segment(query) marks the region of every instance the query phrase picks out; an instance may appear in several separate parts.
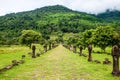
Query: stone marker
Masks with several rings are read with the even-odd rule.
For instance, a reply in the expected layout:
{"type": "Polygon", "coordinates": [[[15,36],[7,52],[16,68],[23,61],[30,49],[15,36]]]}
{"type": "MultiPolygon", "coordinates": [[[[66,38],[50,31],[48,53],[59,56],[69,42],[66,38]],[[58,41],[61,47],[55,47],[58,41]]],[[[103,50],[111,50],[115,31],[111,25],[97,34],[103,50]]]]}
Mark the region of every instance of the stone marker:
{"type": "Polygon", "coordinates": [[[36,46],[34,44],[32,47],[32,58],[33,58],[37,57],[35,55],[36,46]]]}
{"type": "Polygon", "coordinates": [[[105,58],[104,62],[103,60],[103,64],[111,64],[111,62],[108,58],[105,58]]]}
{"type": "Polygon", "coordinates": [[[82,56],[82,52],[83,48],[81,44],[80,46],[80,56],[82,56]]]}
{"type": "Polygon", "coordinates": [[[76,46],[73,46],[73,52],[76,53],[76,46]]]}
{"type": "Polygon", "coordinates": [[[36,56],[39,57],[40,57],[40,53],[36,53],[36,56]]]}
{"type": "Polygon", "coordinates": [[[115,44],[112,48],[112,52],[113,62],[113,69],[112,74],[115,76],[120,76],[119,67],[119,55],[120,57],[119,51],[119,47],[116,45],[115,44]]]}
{"type": "Polygon", "coordinates": [[[24,55],[22,55],[22,59],[23,59],[27,56],[24,55]]]}
{"type": "Polygon", "coordinates": [[[91,57],[92,51],[92,45],[89,45],[88,48],[89,56],[88,57],[88,61],[91,62],[92,60],[92,55],[91,57]]]}
{"type": "Polygon", "coordinates": [[[94,60],[95,63],[100,64],[101,62],[102,61],[96,60],[94,60]]]}
{"type": "Polygon", "coordinates": [[[44,45],[44,52],[47,52],[47,45],[44,45]]]}
{"type": "Polygon", "coordinates": [[[52,46],[51,48],[51,44],[49,44],[49,50],[51,50],[52,46]]]}

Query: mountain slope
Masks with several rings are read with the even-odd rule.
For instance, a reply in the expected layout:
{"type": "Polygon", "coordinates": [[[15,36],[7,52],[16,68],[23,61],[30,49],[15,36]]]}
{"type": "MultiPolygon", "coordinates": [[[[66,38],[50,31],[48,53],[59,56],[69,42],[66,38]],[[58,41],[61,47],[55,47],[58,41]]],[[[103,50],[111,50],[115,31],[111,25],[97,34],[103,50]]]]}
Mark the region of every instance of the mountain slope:
{"type": "Polygon", "coordinates": [[[111,10],[113,11],[107,10],[106,11],[106,12],[98,14],[97,17],[105,20],[109,22],[115,21],[119,21],[120,19],[120,11],[116,10],[111,10]]]}
{"type": "Polygon", "coordinates": [[[56,32],[61,31],[65,33],[66,32],[71,32],[76,33],[86,31],[84,30],[89,29],[97,27],[97,26],[102,24],[103,21],[100,19],[92,15],[86,13],[74,11],[67,8],[63,6],[59,5],[54,5],[56,6],[49,6],[41,8],[39,8],[35,10],[25,12],[13,13],[5,15],[0,17],[0,34],[1,34],[3,38],[10,39],[12,39],[20,36],[22,30],[27,29],[32,29],[42,33],[44,35],[49,35],[53,32],[56,32]]]}

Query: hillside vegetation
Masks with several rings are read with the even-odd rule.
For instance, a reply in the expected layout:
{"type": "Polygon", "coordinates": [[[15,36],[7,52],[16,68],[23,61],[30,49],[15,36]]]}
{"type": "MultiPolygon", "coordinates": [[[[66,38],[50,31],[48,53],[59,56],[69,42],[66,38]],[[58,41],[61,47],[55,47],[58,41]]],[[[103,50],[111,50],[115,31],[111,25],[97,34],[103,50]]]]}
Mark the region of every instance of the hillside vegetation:
{"type": "Polygon", "coordinates": [[[78,33],[83,32],[86,30],[91,29],[95,29],[96,27],[109,25],[109,26],[113,27],[118,31],[116,32],[120,33],[120,24],[119,20],[120,15],[119,14],[120,12],[118,11],[112,11],[108,10],[104,13],[101,13],[97,15],[89,14],[82,12],[74,11],[65,7],[61,5],[57,5],[53,6],[48,6],[40,8],[30,11],[15,13],[8,14],[4,16],[0,16],[0,44],[18,44],[19,41],[18,40],[22,30],[34,30],[42,34],[43,38],[48,38],[52,36],[52,34],[57,34],[58,32],[67,33],[78,33]]]}
{"type": "Polygon", "coordinates": [[[116,21],[116,20],[119,21],[120,19],[120,11],[116,10],[108,10],[110,9],[106,10],[107,11],[103,13],[99,13],[97,16],[97,17],[105,20],[109,22],[116,21]]]}
{"type": "Polygon", "coordinates": [[[3,35],[1,36],[0,36],[3,40],[7,42],[12,41],[10,42],[17,41],[17,36],[18,38],[21,34],[22,29],[23,30],[30,29],[37,31],[43,34],[44,35],[51,35],[51,33],[61,31],[65,33],[68,32],[68,33],[71,32],[75,33],[82,32],[88,29],[96,28],[98,26],[103,24],[103,20],[100,19],[92,15],[86,13],[74,11],[67,8],[63,6],[59,5],[54,5],[56,6],[49,6],[41,8],[39,8],[35,10],[25,12],[13,13],[5,15],[0,17],[0,35],[3,35]],[[8,40],[10,41],[7,41],[8,40]]]}

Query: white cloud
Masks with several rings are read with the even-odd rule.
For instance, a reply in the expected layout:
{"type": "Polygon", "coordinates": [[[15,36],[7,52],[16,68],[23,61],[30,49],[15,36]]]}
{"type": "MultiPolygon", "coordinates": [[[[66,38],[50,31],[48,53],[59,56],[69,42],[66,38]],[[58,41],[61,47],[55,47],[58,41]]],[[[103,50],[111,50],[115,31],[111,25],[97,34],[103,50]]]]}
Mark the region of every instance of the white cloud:
{"type": "Polygon", "coordinates": [[[112,9],[117,8],[115,9],[120,10],[120,0],[78,0],[74,1],[72,4],[71,2],[70,8],[77,10],[86,12],[95,13],[103,12],[107,9],[112,9]]]}
{"type": "Polygon", "coordinates": [[[107,9],[115,9],[120,10],[120,0],[4,0],[0,1],[0,15],[3,15],[7,13],[14,12],[18,12],[32,10],[36,8],[40,8],[41,7],[50,5],[54,5],[58,4],[66,6],[74,10],[75,10],[91,13],[96,13],[103,12],[107,9]]]}

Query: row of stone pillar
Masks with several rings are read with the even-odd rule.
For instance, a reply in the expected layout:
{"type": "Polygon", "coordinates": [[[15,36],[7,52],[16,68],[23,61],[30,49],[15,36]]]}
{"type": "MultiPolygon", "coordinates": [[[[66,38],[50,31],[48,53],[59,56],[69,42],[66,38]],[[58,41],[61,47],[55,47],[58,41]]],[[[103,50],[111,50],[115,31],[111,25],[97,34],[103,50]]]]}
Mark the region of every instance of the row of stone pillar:
{"type": "MultiPolygon", "coordinates": [[[[56,45],[49,45],[49,49],[47,49],[47,45],[42,46],[44,47],[44,52],[48,52],[47,51],[52,49],[58,46],[56,45]]],[[[36,50],[36,46],[34,44],[32,47],[32,58],[36,58],[35,51],[36,50]]]]}
{"type": "MultiPolygon", "coordinates": [[[[115,76],[120,76],[119,63],[120,51],[118,46],[116,45],[115,44],[112,48],[112,53],[113,63],[113,67],[112,74],[115,76]]],[[[91,62],[92,60],[92,45],[89,45],[88,48],[88,61],[91,62]]],[[[80,54],[79,52],[80,56],[84,55],[82,53],[83,47],[81,45],[79,48],[80,50],[80,54]]],[[[73,46],[73,52],[76,53],[76,46],[73,46]]],[[[67,46],[64,47],[69,48],[67,46]]]]}
{"type": "MultiPolygon", "coordinates": [[[[119,63],[120,51],[118,46],[116,45],[115,44],[112,48],[112,53],[113,63],[113,67],[112,74],[115,76],[120,76],[119,63]]],[[[92,61],[92,55],[91,57],[92,51],[92,45],[89,45],[88,48],[89,56],[88,57],[88,61],[92,61]]],[[[80,45],[80,55],[82,52],[82,47],[80,45]]]]}
{"type": "Polygon", "coordinates": [[[58,46],[59,45],[55,45],[49,44],[47,48],[47,45],[42,46],[44,47],[44,52],[48,52],[47,51],[52,49],[58,46]]]}
{"type": "MultiPolygon", "coordinates": [[[[120,51],[118,46],[116,45],[115,44],[112,48],[112,55],[113,63],[113,67],[112,74],[115,76],[120,76],[119,63],[120,51]]],[[[88,61],[92,61],[92,55],[91,57],[92,49],[92,45],[89,45],[88,48],[89,54],[88,61]]]]}
{"type": "MultiPolygon", "coordinates": [[[[62,45],[65,47],[70,50],[71,50],[72,47],[73,52],[76,53],[77,53],[77,46],[75,46],[71,47],[73,46],[62,45]]],[[[92,49],[92,45],[89,45],[88,48],[89,54],[88,61],[92,61],[92,55],[91,57],[92,49]]],[[[79,55],[82,56],[83,55],[82,52],[83,48],[81,44],[79,48],[80,52],[79,55]]]]}
{"type": "MultiPolygon", "coordinates": [[[[92,52],[92,45],[89,45],[88,48],[88,60],[89,62],[92,61],[92,54],[91,56],[92,52]]],[[[83,48],[81,44],[79,48],[80,51],[79,55],[82,56],[83,55],[82,52],[83,48]]],[[[73,46],[73,52],[76,53],[77,53],[77,47],[75,46],[73,46]]],[[[70,47],[66,45],[63,46],[67,48],[70,49],[70,47]]]]}

